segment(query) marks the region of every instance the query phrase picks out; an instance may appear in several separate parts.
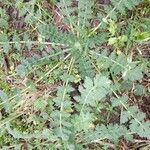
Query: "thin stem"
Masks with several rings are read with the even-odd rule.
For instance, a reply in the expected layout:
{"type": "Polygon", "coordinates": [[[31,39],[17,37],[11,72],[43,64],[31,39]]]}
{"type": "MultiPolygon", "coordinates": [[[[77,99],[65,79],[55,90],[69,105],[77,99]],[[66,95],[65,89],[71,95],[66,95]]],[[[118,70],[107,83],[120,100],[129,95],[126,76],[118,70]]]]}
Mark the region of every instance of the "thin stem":
{"type": "Polygon", "coordinates": [[[88,97],[90,94],[95,88],[95,87],[96,86],[92,87],[86,96],[84,100],[84,102],[80,111],[80,116],[82,114],[84,107],[86,104],[88,97]]]}
{"type": "MultiPolygon", "coordinates": [[[[21,44],[25,44],[30,43],[35,45],[40,44],[47,45],[56,46],[69,47],[69,45],[67,45],[59,43],[49,42],[35,41],[16,41],[21,44]]],[[[1,45],[8,43],[10,44],[14,44],[17,42],[13,41],[9,41],[11,42],[0,42],[0,46],[1,45]]]]}
{"type": "MultiPolygon", "coordinates": [[[[67,90],[66,92],[66,87],[63,92],[62,100],[60,109],[59,122],[59,126],[61,133],[63,133],[62,130],[62,115],[64,104],[65,97],[67,90]]],[[[74,59],[72,57],[68,68],[68,73],[71,74],[72,68],[74,63],[74,59]]],[[[63,86],[67,86],[68,84],[68,79],[64,84],[63,86]]]]}

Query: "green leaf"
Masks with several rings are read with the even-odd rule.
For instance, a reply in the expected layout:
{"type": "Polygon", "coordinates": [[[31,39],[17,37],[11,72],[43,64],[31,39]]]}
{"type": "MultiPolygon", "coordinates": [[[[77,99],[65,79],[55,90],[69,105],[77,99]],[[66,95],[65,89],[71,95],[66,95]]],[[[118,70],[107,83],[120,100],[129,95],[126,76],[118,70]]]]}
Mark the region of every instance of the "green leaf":
{"type": "Polygon", "coordinates": [[[19,52],[21,48],[20,40],[19,36],[15,33],[13,37],[13,42],[15,42],[15,47],[19,52]]]}
{"type": "Polygon", "coordinates": [[[126,127],[118,125],[119,124],[110,124],[106,126],[102,124],[103,125],[97,125],[95,129],[96,130],[92,130],[87,133],[86,134],[87,139],[90,141],[99,140],[107,139],[112,141],[112,142],[117,144],[119,141],[119,137],[120,139],[123,135],[126,139],[131,140],[132,138],[132,136],[128,134],[129,132],[126,127]]]}
{"type": "Polygon", "coordinates": [[[130,106],[127,110],[121,111],[120,122],[122,124],[123,124],[130,120],[133,116],[133,115],[137,113],[138,109],[136,106],[130,106]]]}
{"type": "Polygon", "coordinates": [[[6,34],[4,33],[0,33],[0,42],[3,44],[0,44],[4,47],[3,48],[4,53],[8,53],[10,48],[10,46],[8,38],[6,34]]]}
{"type": "Polygon", "coordinates": [[[32,44],[30,38],[28,34],[24,33],[24,37],[23,38],[26,43],[25,44],[30,51],[32,47],[32,44]]]}
{"type": "Polygon", "coordinates": [[[7,28],[8,27],[8,23],[7,20],[6,20],[2,18],[0,18],[0,28],[7,28]]]}
{"type": "Polygon", "coordinates": [[[135,86],[134,91],[135,95],[141,96],[142,95],[145,93],[145,87],[143,85],[139,85],[139,84],[135,86]]]}
{"type": "Polygon", "coordinates": [[[38,89],[36,89],[36,85],[32,80],[28,80],[26,83],[26,85],[28,88],[34,92],[38,89]]]}
{"type": "Polygon", "coordinates": [[[72,120],[73,125],[76,132],[84,131],[88,131],[88,130],[90,127],[90,125],[94,119],[94,118],[93,114],[92,114],[88,112],[86,113],[82,113],[79,115],[75,115],[73,119],[72,120]]]}
{"type": "Polygon", "coordinates": [[[118,39],[115,37],[111,37],[113,38],[109,38],[108,43],[110,45],[115,45],[117,43],[118,39]]]}
{"type": "MultiPolygon", "coordinates": [[[[118,27],[117,28],[117,24],[112,20],[109,20],[109,28],[108,29],[111,34],[111,36],[114,36],[116,32],[118,27]]],[[[110,45],[111,45],[111,44],[110,43],[110,45]]]]}
{"type": "Polygon", "coordinates": [[[0,90],[0,100],[2,100],[2,105],[5,109],[7,113],[8,111],[10,113],[12,109],[12,103],[10,103],[8,97],[6,93],[0,90]]]}
{"type": "Polygon", "coordinates": [[[136,81],[134,80],[139,80],[143,78],[142,68],[138,66],[136,66],[136,67],[131,69],[126,72],[126,75],[125,73],[123,77],[125,80],[136,81]]]}
{"type": "Polygon", "coordinates": [[[25,77],[28,72],[27,68],[23,65],[19,65],[16,67],[16,71],[19,76],[24,77],[25,77]]]}
{"type": "Polygon", "coordinates": [[[123,96],[118,98],[114,98],[110,101],[112,102],[112,107],[115,107],[122,106],[122,102],[124,104],[126,104],[128,100],[128,97],[127,96],[123,96]]]}
{"type": "Polygon", "coordinates": [[[132,90],[133,86],[133,83],[129,81],[125,81],[125,79],[121,84],[121,89],[124,90],[132,90]]]}
{"type": "Polygon", "coordinates": [[[126,110],[122,111],[121,114],[120,123],[122,124],[128,122],[129,122],[129,126],[131,131],[132,132],[139,135],[139,136],[143,137],[150,138],[150,123],[149,121],[145,121],[146,115],[137,108],[139,107],[133,106],[129,106],[131,107],[127,107],[126,110]]]}
{"type": "Polygon", "coordinates": [[[82,29],[90,25],[89,21],[92,17],[92,11],[93,13],[92,9],[93,3],[94,5],[93,1],[89,0],[84,1],[86,0],[81,0],[79,1],[78,2],[78,23],[77,23],[80,27],[80,29],[82,29]]]}
{"type": "Polygon", "coordinates": [[[150,34],[147,32],[139,32],[135,33],[136,40],[140,42],[147,41],[150,39],[150,34]]]}
{"type": "Polygon", "coordinates": [[[45,108],[47,104],[47,102],[45,98],[43,97],[40,98],[35,101],[34,100],[34,105],[35,109],[43,111],[45,108]]]}
{"type": "Polygon", "coordinates": [[[7,101],[8,99],[7,94],[0,90],[0,97],[2,101],[7,101]]]}
{"type": "Polygon", "coordinates": [[[81,94],[81,96],[75,98],[78,102],[84,106],[85,105],[95,106],[97,102],[98,102],[102,99],[109,93],[110,93],[110,83],[111,83],[109,79],[107,77],[99,75],[95,75],[97,76],[95,77],[93,82],[89,77],[86,77],[85,82],[83,85],[84,86],[79,86],[79,90],[81,94]]]}

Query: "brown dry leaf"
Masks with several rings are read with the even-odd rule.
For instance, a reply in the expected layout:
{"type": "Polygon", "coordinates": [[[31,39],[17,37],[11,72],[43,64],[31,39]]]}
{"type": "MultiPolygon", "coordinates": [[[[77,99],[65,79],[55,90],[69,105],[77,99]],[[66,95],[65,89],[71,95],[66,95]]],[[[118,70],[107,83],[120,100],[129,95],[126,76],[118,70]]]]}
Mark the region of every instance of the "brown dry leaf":
{"type": "Polygon", "coordinates": [[[56,6],[52,8],[54,9],[53,10],[54,16],[53,15],[55,25],[60,29],[63,31],[70,31],[71,28],[69,27],[71,26],[65,23],[64,22],[64,16],[62,14],[61,9],[56,6]]]}
{"type": "Polygon", "coordinates": [[[18,29],[24,29],[26,27],[26,23],[24,21],[24,17],[22,16],[20,17],[19,15],[19,11],[14,7],[9,7],[7,12],[8,12],[9,17],[10,15],[10,23],[13,28],[18,29]]]}
{"type": "Polygon", "coordinates": [[[49,1],[45,0],[43,2],[43,7],[47,9],[48,11],[52,12],[53,16],[53,20],[55,25],[60,29],[63,31],[70,31],[71,27],[70,29],[70,25],[66,24],[64,21],[64,17],[61,11],[61,9],[56,6],[52,6],[47,2],[49,1]]]}
{"type": "Polygon", "coordinates": [[[97,27],[99,24],[100,23],[98,19],[93,18],[91,21],[91,24],[92,28],[97,27]]]}
{"type": "MultiPolygon", "coordinates": [[[[38,86],[36,91],[31,91],[33,90],[27,89],[22,95],[21,101],[22,99],[22,101],[17,110],[18,113],[24,113],[28,114],[26,113],[30,114],[34,112],[35,111],[33,107],[33,105],[34,101],[35,101],[39,98],[44,96],[45,94],[49,94],[50,96],[50,94],[55,92],[57,89],[57,87],[61,84],[59,83],[55,83],[57,84],[47,85],[49,86],[44,85],[40,85],[38,86]]],[[[22,85],[22,89],[24,89],[27,87],[23,87],[22,85]]]]}
{"type": "Polygon", "coordinates": [[[139,148],[139,150],[150,150],[150,144],[148,145],[147,145],[143,147],[139,148]]]}
{"type": "Polygon", "coordinates": [[[42,92],[40,91],[32,92],[34,91],[28,90],[27,91],[23,93],[21,99],[21,103],[18,108],[17,111],[19,113],[26,113],[31,114],[34,110],[32,106],[32,105],[34,102],[36,100],[40,97],[42,96],[42,92]]]}
{"type": "Polygon", "coordinates": [[[107,5],[111,3],[111,0],[97,0],[98,2],[98,3],[107,5]]]}

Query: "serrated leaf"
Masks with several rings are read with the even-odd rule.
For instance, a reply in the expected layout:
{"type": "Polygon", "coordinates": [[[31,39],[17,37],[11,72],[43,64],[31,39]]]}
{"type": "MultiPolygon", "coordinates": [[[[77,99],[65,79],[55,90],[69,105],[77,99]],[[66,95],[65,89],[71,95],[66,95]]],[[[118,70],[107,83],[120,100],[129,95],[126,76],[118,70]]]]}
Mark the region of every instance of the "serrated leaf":
{"type": "Polygon", "coordinates": [[[2,106],[5,108],[6,112],[11,112],[12,108],[12,103],[10,103],[8,97],[6,93],[0,90],[0,100],[2,100],[2,106]]]}
{"type": "MultiPolygon", "coordinates": [[[[114,98],[110,101],[112,102],[112,107],[115,107],[122,106],[122,102],[124,104],[126,104],[128,100],[128,97],[127,96],[123,96],[118,98],[114,98]]],[[[123,118],[122,117],[122,119],[123,119],[123,118]]]]}
{"type": "Polygon", "coordinates": [[[81,96],[77,98],[77,100],[80,104],[94,106],[96,105],[96,103],[106,96],[110,91],[109,86],[110,88],[110,83],[111,83],[107,77],[99,75],[97,75],[94,79],[94,80],[93,82],[90,78],[86,77],[85,82],[83,85],[84,86],[79,86],[79,90],[81,94],[81,96]]]}
{"type": "Polygon", "coordinates": [[[135,80],[139,80],[143,78],[142,67],[141,69],[138,65],[137,67],[131,69],[127,71],[125,75],[122,77],[126,80],[135,81],[135,80]]]}
{"type": "Polygon", "coordinates": [[[13,37],[13,41],[15,42],[15,47],[19,52],[21,48],[20,40],[19,36],[15,33],[13,37]]]}
{"type": "Polygon", "coordinates": [[[24,77],[25,77],[28,72],[27,68],[23,65],[19,65],[16,67],[16,71],[19,76],[24,77]]]}
{"type": "Polygon", "coordinates": [[[93,114],[91,114],[88,112],[86,113],[82,113],[79,115],[75,115],[75,116],[72,120],[72,122],[74,126],[75,131],[78,132],[82,131],[82,130],[86,131],[90,128],[90,124],[91,124],[94,118],[93,114]]]}

